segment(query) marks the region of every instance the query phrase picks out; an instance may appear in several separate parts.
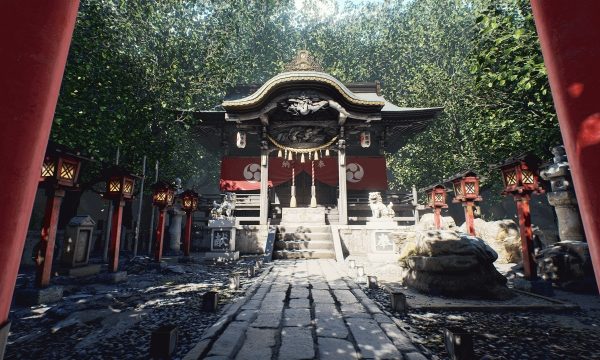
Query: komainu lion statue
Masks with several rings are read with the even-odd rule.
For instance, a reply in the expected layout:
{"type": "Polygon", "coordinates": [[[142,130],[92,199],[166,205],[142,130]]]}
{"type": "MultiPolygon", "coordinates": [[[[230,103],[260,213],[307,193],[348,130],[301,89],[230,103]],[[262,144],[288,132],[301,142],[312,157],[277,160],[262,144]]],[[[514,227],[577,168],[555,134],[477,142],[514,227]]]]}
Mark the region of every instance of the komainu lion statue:
{"type": "Polygon", "coordinates": [[[393,208],[393,204],[390,202],[389,206],[384,205],[380,192],[369,192],[369,205],[371,209],[372,213],[372,219],[393,219],[395,215],[393,208]]]}

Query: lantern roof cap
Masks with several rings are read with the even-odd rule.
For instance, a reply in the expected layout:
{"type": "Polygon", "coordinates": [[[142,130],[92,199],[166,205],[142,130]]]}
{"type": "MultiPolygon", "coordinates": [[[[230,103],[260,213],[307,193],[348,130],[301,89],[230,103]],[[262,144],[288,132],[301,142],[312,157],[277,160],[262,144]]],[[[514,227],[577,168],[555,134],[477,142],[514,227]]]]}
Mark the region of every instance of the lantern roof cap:
{"type": "Polygon", "coordinates": [[[64,145],[58,143],[50,139],[47,146],[45,155],[61,155],[70,157],[75,158],[81,160],[96,162],[92,157],[82,155],[80,151],[71,148],[64,145]]]}
{"type": "Polygon", "coordinates": [[[151,185],[152,190],[153,189],[162,188],[168,188],[172,190],[176,190],[175,189],[174,185],[168,182],[163,180],[160,180],[155,183],[151,185]]]}
{"type": "Polygon", "coordinates": [[[433,190],[437,188],[439,188],[443,189],[447,192],[448,191],[446,187],[443,183],[434,183],[434,184],[421,188],[420,191],[425,191],[425,192],[433,190]]]}
{"type": "Polygon", "coordinates": [[[463,171],[455,174],[444,180],[443,182],[446,183],[452,182],[456,180],[461,179],[468,176],[480,178],[479,177],[473,170],[468,169],[468,170],[463,171]]]}
{"type": "Polygon", "coordinates": [[[189,194],[199,197],[202,194],[200,194],[193,189],[186,189],[179,195],[183,196],[189,194]]]}
{"type": "Polygon", "coordinates": [[[103,169],[103,173],[108,176],[128,176],[133,177],[138,179],[142,179],[143,177],[136,174],[127,168],[119,165],[118,165],[113,164],[103,169]]]}
{"type": "Polygon", "coordinates": [[[496,164],[489,165],[490,170],[494,170],[515,164],[524,162],[530,167],[537,169],[541,163],[541,159],[537,156],[530,152],[526,152],[516,156],[508,158],[496,164]]]}

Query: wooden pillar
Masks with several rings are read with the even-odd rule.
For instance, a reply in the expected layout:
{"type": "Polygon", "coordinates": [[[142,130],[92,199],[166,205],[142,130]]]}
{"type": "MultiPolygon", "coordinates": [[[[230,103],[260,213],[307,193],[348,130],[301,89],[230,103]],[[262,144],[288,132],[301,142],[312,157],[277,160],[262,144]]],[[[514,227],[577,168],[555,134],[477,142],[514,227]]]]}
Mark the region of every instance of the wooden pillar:
{"type": "Polygon", "coordinates": [[[166,209],[159,209],[159,214],[158,218],[156,231],[155,248],[155,261],[160,262],[162,258],[163,244],[164,237],[165,219],[166,209]]]}
{"type": "Polygon", "coordinates": [[[186,220],[184,236],[184,256],[190,256],[191,238],[192,229],[193,217],[193,212],[191,211],[187,211],[186,214],[186,220]]]}
{"type": "Polygon", "coordinates": [[[17,275],[40,176],[40,170],[47,144],[78,9],[79,0],[34,2],[24,1],[4,1],[0,13],[0,127],[0,163],[4,166],[0,174],[3,196],[0,206],[0,357],[2,359],[9,325],[8,317],[17,275]]]}
{"type": "Polygon", "coordinates": [[[268,168],[269,150],[263,148],[261,151],[261,162],[260,195],[260,225],[267,225],[268,221],[269,198],[268,179],[268,168]]]}
{"type": "Polygon", "coordinates": [[[118,270],[120,246],[122,219],[123,210],[125,203],[123,200],[113,200],[113,212],[111,220],[110,242],[109,261],[109,272],[117,272],[118,270]]]}
{"type": "Polygon", "coordinates": [[[58,220],[62,201],[65,195],[65,191],[61,189],[49,189],[47,192],[47,199],[45,213],[41,232],[41,236],[37,251],[35,260],[37,268],[36,271],[36,286],[40,288],[48,287],[50,281],[57,228],[58,220]]]}
{"type": "Polygon", "coordinates": [[[600,67],[597,62],[600,56],[600,2],[596,1],[578,2],[576,7],[566,1],[532,0],[531,4],[542,51],[565,148],[568,158],[581,216],[598,286],[600,289],[600,205],[600,160],[600,102],[600,67]]]}
{"type": "Polygon", "coordinates": [[[442,228],[441,209],[443,208],[439,207],[434,207],[433,211],[434,213],[434,225],[436,229],[441,230],[442,228]]]}
{"type": "Polygon", "coordinates": [[[475,236],[474,218],[474,212],[473,208],[474,206],[474,202],[472,201],[465,201],[463,204],[464,207],[465,217],[466,232],[470,235],[475,236]]]}
{"type": "Polygon", "coordinates": [[[339,225],[344,225],[348,224],[347,201],[347,185],[346,164],[345,141],[343,138],[338,141],[338,153],[339,187],[339,197],[338,201],[339,221],[339,225]]]}
{"type": "Polygon", "coordinates": [[[531,226],[531,221],[529,201],[531,195],[527,194],[523,194],[519,195],[515,195],[515,199],[518,213],[520,230],[522,250],[523,263],[525,278],[529,280],[533,280],[537,278],[536,269],[536,265],[533,258],[533,234],[531,226]]]}

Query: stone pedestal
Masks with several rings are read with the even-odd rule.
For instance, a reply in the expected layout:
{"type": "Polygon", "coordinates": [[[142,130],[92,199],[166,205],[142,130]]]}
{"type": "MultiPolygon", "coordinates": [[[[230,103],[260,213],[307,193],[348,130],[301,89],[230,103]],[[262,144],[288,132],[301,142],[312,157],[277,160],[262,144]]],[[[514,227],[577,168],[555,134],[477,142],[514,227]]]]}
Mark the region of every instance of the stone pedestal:
{"type": "Polygon", "coordinates": [[[185,215],[185,212],[175,207],[169,211],[170,219],[168,231],[169,235],[169,252],[173,254],[177,254],[180,250],[182,223],[183,216],[185,215]]]}
{"type": "Polygon", "coordinates": [[[71,268],[65,268],[58,271],[63,275],[74,277],[83,277],[95,275],[100,273],[101,269],[101,264],[93,264],[91,265],[83,266],[71,268]]]}
{"type": "Polygon", "coordinates": [[[390,219],[370,219],[366,224],[366,230],[369,237],[369,245],[367,257],[370,261],[377,262],[383,262],[396,261],[398,252],[395,243],[392,238],[392,233],[398,229],[398,226],[396,222],[390,219]]]}
{"type": "Polygon", "coordinates": [[[314,208],[282,208],[282,218],[281,223],[290,224],[295,224],[299,223],[307,225],[325,225],[325,207],[318,207],[314,208]]]}
{"type": "Polygon", "coordinates": [[[125,271],[118,271],[120,272],[115,272],[105,273],[100,275],[99,278],[100,281],[105,283],[114,284],[123,282],[127,281],[127,272],[125,271]]]}
{"type": "Polygon", "coordinates": [[[50,286],[45,288],[33,288],[19,289],[15,291],[15,302],[20,305],[26,306],[30,306],[42,304],[47,304],[56,302],[62,299],[63,295],[63,286],[50,286]]]}
{"type": "Polygon", "coordinates": [[[547,193],[547,197],[550,205],[554,206],[557,217],[558,223],[559,236],[561,241],[585,241],[584,232],[577,204],[577,200],[574,193],[570,191],[559,191],[547,193]]]}
{"type": "Polygon", "coordinates": [[[205,256],[208,259],[220,261],[224,261],[239,260],[239,251],[235,251],[235,239],[236,235],[235,218],[224,218],[222,219],[217,219],[209,220],[208,226],[211,231],[211,251],[206,253],[205,256]]]}

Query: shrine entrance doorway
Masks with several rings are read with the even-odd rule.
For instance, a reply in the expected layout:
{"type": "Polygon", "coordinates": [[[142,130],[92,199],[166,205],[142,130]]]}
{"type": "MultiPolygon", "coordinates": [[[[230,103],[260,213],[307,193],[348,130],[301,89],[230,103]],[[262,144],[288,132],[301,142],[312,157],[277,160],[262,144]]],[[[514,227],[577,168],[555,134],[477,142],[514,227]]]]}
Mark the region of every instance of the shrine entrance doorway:
{"type": "MultiPolygon", "coordinates": [[[[310,174],[303,172],[295,177],[295,194],[297,207],[310,207],[312,193],[311,192],[312,180],[310,174]]],[[[315,180],[316,200],[317,206],[336,207],[337,205],[337,187],[328,185],[317,180],[315,180]]],[[[274,199],[276,204],[278,204],[282,207],[291,207],[291,202],[292,182],[291,180],[274,187],[274,199]]]]}

